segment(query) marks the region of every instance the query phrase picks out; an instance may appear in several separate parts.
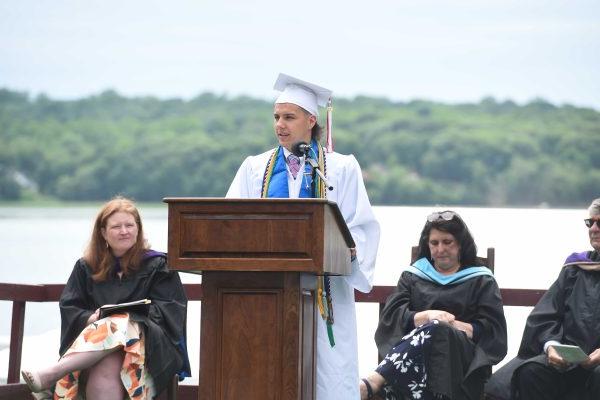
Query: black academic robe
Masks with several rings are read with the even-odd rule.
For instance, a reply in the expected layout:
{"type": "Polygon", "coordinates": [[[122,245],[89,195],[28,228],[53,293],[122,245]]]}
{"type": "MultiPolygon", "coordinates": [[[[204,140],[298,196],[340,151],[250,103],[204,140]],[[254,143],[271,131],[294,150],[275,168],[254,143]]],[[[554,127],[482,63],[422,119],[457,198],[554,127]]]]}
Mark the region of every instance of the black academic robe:
{"type": "Polygon", "coordinates": [[[414,315],[418,312],[431,309],[443,310],[452,313],[460,321],[478,324],[480,329],[477,342],[474,343],[464,335],[464,340],[469,342],[474,349],[471,361],[467,369],[460,374],[456,371],[438,370],[433,366],[437,373],[447,376],[436,376],[437,381],[451,380],[451,384],[454,388],[454,399],[476,399],[480,394],[485,380],[491,373],[491,366],[501,361],[507,353],[507,330],[499,288],[494,278],[490,276],[479,276],[454,285],[441,285],[423,279],[409,272],[403,272],[398,283],[396,290],[388,299],[380,317],[375,339],[380,354],[383,358],[414,326],[414,315]]]}
{"type": "Polygon", "coordinates": [[[565,344],[578,345],[588,354],[600,347],[600,271],[586,271],[575,265],[563,267],[558,278],[540,300],[527,319],[518,355],[523,358],[533,357],[543,352],[543,347],[546,342],[552,340],[565,344]]]}
{"type": "MultiPolygon", "coordinates": [[[[600,347],[600,271],[590,271],[582,269],[576,264],[568,264],[562,268],[557,279],[547,291],[534,308],[527,319],[518,355],[494,374],[493,378],[486,387],[486,392],[500,399],[509,399],[512,391],[512,398],[520,399],[513,386],[511,390],[511,384],[515,371],[525,363],[532,362],[547,365],[547,357],[544,351],[544,344],[551,340],[566,344],[577,345],[581,347],[583,351],[589,354],[600,347]]],[[[570,392],[568,399],[584,399],[587,394],[578,392],[570,392]]],[[[590,252],[590,261],[600,261],[597,252],[590,252]]]]}
{"type": "Polygon", "coordinates": [[[162,391],[178,372],[185,376],[190,376],[190,371],[185,338],[187,299],[179,275],[168,268],[165,255],[161,253],[153,253],[153,257],[147,258],[143,261],[140,269],[131,276],[124,276],[121,280],[115,275],[102,282],[93,282],[91,269],[83,259],[77,261],[61,296],[59,303],[61,314],[61,336],[60,355],[62,356],[85,327],[90,316],[99,307],[106,304],[113,304],[133,301],[147,298],[151,300],[148,315],[143,315],[131,312],[129,317],[144,327],[146,362],[148,370],[152,377],[158,394],[162,391]]]}

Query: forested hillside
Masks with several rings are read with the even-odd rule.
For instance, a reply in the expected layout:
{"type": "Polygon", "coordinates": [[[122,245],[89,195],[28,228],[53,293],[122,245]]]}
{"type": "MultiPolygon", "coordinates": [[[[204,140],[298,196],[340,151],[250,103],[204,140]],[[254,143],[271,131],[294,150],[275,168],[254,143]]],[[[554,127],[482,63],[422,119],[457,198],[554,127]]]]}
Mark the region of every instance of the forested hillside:
{"type": "MultiPolygon", "coordinates": [[[[190,100],[123,97],[112,91],[73,101],[56,101],[44,96],[33,98],[24,93],[0,89],[0,200],[51,198],[66,200],[104,200],[120,193],[142,201],[157,201],[166,196],[223,196],[238,166],[246,156],[264,151],[274,145],[271,102],[244,97],[228,98],[207,93],[190,100]]],[[[600,196],[600,113],[592,109],[553,105],[541,100],[522,105],[487,98],[476,104],[449,105],[425,101],[395,102],[378,98],[359,97],[354,99],[336,100],[334,104],[334,131],[336,151],[354,154],[361,164],[371,200],[374,204],[407,205],[443,204],[466,205],[579,207],[587,205],[592,198],[600,196]]]]}

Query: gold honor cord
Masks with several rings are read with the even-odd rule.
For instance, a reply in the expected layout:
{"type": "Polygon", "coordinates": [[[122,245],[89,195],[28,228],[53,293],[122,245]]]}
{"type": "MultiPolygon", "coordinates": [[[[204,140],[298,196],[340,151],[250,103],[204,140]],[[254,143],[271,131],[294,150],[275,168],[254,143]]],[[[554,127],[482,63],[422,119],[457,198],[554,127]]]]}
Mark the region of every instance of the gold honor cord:
{"type": "Polygon", "coordinates": [[[333,316],[333,309],[330,286],[330,277],[325,275],[317,278],[317,302],[320,314],[326,324],[329,342],[331,347],[335,347],[335,341],[333,331],[333,325],[334,321],[333,316]]]}
{"type": "Polygon", "coordinates": [[[274,167],[281,147],[279,145],[273,152],[267,164],[263,178],[263,183],[261,191],[261,198],[268,198],[268,191],[274,167]]]}
{"type": "MultiPolygon", "coordinates": [[[[318,174],[314,174],[316,177],[317,181],[315,189],[315,198],[320,198],[327,199],[327,186],[325,182],[321,178],[318,174]]],[[[326,176],[326,163],[325,154],[322,147],[319,144],[318,149],[318,163],[319,169],[324,176],[326,176]]]]}
{"type": "Polygon", "coordinates": [[[322,318],[325,320],[327,315],[325,308],[326,301],[325,297],[325,293],[323,289],[323,281],[322,277],[318,277],[317,280],[317,301],[319,312],[322,318]]]}

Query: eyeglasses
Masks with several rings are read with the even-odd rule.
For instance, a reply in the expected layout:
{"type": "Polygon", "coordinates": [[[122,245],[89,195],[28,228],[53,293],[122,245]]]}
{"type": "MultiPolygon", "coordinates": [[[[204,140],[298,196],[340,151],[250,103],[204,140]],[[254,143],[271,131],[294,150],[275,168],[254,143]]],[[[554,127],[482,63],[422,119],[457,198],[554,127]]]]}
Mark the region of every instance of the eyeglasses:
{"type": "Polygon", "coordinates": [[[600,228],[600,219],[594,219],[590,218],[588,219],[584,219],[585,226],[586,225],[589,229],[590,227],[591,229],[595,222],[598,228],[600,228]]]}
{"type": "Polygon", "coordinates": [[[435,212],[431,214],[427,217],[427,221],[429,222],[433,222],[441,220],[449,221],[453,219],[456,215],[454,212],[450,211],[446,211],[439,213],[440,212],[435,212]]]}

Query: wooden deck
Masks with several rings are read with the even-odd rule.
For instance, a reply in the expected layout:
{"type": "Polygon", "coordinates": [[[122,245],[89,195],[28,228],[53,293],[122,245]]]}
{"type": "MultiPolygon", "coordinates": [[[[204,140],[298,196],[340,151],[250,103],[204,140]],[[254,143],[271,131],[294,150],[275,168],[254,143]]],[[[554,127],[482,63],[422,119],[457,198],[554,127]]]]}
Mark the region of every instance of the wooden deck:
{"type": "MultiPolygon", "coordinates": [[[[32,398],[26,385],[19,383],[20,379],[21,360],[26,306],[27,302],[57,302],[64,287],[62,284],[43,285],[31,285],[0,283],[0,301],[7,301],[12,302],[12,313],[11,330],[7,384],[0,386],[0,400],[27,400],[32,398]]],[[[534,306],[546,290],[525,289],[501,289],[502,298],[505,306],[534,306]]],[[[378,303],[381,310],[386,299],[393,290],[394,286],[375,286],[371,292],[367,294],[355,291],[356,301],[362,303],[378,303]]],[[[179,385],[178,390],[178,400],[198,399],[198,386],[190,385],[179,385]]],[[[185,284],[185,288],[189,301],[202,301],[202,284],[185,284]]]]}

